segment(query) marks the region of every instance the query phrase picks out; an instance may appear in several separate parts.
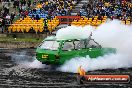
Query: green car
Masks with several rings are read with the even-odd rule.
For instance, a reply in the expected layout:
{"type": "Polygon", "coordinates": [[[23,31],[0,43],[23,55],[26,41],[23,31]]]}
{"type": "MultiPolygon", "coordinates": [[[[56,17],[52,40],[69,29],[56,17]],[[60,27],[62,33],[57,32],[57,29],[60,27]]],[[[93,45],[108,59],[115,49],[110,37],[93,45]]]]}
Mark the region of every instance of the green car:
{"type": "Polygon", "coordinates": [[[99,56],[102,56],[106,54],[112,53],[116,53],[116,49],[112,48],[102,48],[98,43],[94,41],[95,40],[90,38],[92,37],[90,37],[86,39],[67,39],[63,40],[61,39],[57,39],[54,37],[51,37],[47,38],[37,47],[36,52],[36,56],[37,60],[43,63],[43,64],[58,65],[64,64],[64,62],[73,58],[78,57],[86,57],[84,56],[89,55],[89,57],[94,59],[99,56]]]}

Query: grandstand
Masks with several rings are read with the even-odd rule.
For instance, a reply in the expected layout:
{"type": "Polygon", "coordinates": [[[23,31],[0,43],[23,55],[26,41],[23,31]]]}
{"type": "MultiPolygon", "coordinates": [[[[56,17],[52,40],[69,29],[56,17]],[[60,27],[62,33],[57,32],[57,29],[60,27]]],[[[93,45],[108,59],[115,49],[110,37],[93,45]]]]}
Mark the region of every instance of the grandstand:
{"type": "MultiPolygon", "coordinates": [[[[122,23],[129,25],[132,23],[132,2],[128,0],[129,1],[123,0],[122,2],[119,0],[115,0],[115,2],[110,0],[96,0],[92,1],[88,0],[89,1],[81,0],[37,0],[39,1],[33,0],[25,0],[19,1],[13,0],[15,1],[10,0],[9,1],[10,4],[11,2],[12,1],[13,5],[12,3],[15,12],[14,14],[10,13],[10,8],[8,8],[4,7],[3,9],[1,23],[1,28],[2,32],[8,33],[6,32],[13,33],[32,33],[32,31],[37,34],[38,33],[52,32],[52,31],[56,30],[57,26],[61,25],[62,24],[72,25],[81,26],[89,25],[96,26],[96,27],[103,23],[105,23],[107,19],[112,19],[110,20],[117,19],[122,20],[122,23]],[[10,21],[12,22],[6,22],[7,18],[6,17],[10,18],[7,20],[10,21]],[[9,10],[8,14],[6,11],[8,11],[9,10]],[[20,5],[20,9],[19,7],[20,5]]],[[[7,2],[8,3],[6,0],[3,0],[2,3],[5,2],[7,2]]]]}

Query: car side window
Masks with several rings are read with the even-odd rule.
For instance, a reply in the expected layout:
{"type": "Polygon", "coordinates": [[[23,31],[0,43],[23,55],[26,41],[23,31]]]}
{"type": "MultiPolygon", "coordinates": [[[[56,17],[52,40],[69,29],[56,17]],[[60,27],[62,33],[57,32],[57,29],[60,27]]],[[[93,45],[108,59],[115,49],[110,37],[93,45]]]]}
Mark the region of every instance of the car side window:
{"type": "Polygon", "coordinates": [[[73,42],[65,42],[63,46],[62,50],[70,50],[74,49],[74,45],[73,42]]]}
{"type": "Polygon", "coordinates": [[[101,46],[94,41],[95,40],[89,40],[91,41],[87,42],[87,48],[99,48],[101,46]]]}
{"type": "Polygon", "coordinates": [[[80,49],[85,48],[85,44],[84,41],[80,40],[81,41],[74,41],[75,47],[75,49],[80,49]]]}

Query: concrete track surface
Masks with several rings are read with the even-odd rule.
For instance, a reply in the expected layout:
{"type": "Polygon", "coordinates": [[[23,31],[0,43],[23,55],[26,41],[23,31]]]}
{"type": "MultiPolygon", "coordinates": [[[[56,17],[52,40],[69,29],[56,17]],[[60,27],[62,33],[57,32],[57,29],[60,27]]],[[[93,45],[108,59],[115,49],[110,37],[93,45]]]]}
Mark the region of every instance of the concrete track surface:
{"type": "MultiPolygon", "coordinates": [[[[44,68],[43,67],[39,68],[33,68],[28,65],[33,62],[34,59],[33,58],[35,55],[35,49],[11,49],[13,50],[5,49],[0,49],[0,88],[43,88],[47,87],[56,88],[132,88],[132,82],[131,82],[128,84],[88,84],[78,85],[76,79],[77,74],[71,73],[66,73],[58,71],[55,70],[56,66],[48,66],[44,68]],[[24,64],[25,62],[26,64],[26,65],[24,64]],[[26,63],[27,62],[29,63],[26,63]]],[[[110,70],[112,69],[101,70],[91,71],[87,73],[90,74],[99,74],[97,73],[104,74],[115,73],[120,74],[120,73],[124,74],[128,74],[132,75],[132,68],[128,68],[126,69],[122,69],[110,70]]],[[[35,62],[34,65],[37,65],[35,62]]]]}

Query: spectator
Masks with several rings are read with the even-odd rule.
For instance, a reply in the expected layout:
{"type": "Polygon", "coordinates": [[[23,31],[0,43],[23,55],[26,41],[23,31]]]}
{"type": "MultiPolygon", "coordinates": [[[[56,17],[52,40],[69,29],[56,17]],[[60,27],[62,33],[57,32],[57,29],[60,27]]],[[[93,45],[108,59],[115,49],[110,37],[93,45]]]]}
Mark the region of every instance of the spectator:
{"type": "MultiPolygon", "coordinates": [[[[41,1],[42,7],[41,9],[40,7],[40,12],[44,14],[49,18],[47,19],[50,19],[57,15],[63,15],[61,16],[67,15],[71,15],[71,11],[72,7],[80,0],[43,0],[43,4],[41,1]]],[[[34,14],[33,12],[32,12],[29,14],[34,14]]],[[[36,0],[33,2],[36,3],[36,0]]],[[[40,13],[34,13],[37,14],[38,14],[40,13]]]]}
{"type": "Polygon", "coordinates": [[[14,12],[13,11],[11,14],[11,22],[12,24],[15,16],[14,12]]]}
{"type": "Polygon", "coordinates": [[[102,16],[106,16],[113,19],[118,19],[122,18],[124,20],[128,19],[128,18],[130,15],[132,19],[131,12],[132,12],[130,7],[128,7],[128,5],[126,1],[121,2],[119,1],[115,2],[114,0],[101,0],[99,1],[93,1],[93,6],[92,4],[88,4],[87,7],[86,7],[86,5],[83,5],[81,10],[80,8],[80,11],[81,15],[86,16],[88,15],[88,17],[93,16],[101,15],[102,16]],[[84,14],[86,12],[89,14],[84,14]],[[90,7],[92,6],[93,8],[90,7]],[[84,8],[88,8],[86,9],[84,8]]]}
{"type": "Polygon", "coordinates": [[[50,32],[48,29],[47,19],[44,19],[44,29],[46,33],[46,37],[47,36],[51,33],[50,32]]]}
{"type": "Polygon", "coordinates": [[[5,25],[5,19],[3,19],[2,22],[2,33],[4,33],[5,25]]]}
{"type": "Polygon", "coordinates": [[[36,4],[36,0],[34,0],[33,5],[35,8],[36,4]]]}
{"type": "Polygon", "coordinates": [[[65,12],[64,8],[62,8],[61,13],[62,16],[66,15],[66,10],[65,12]]]}
{"type": "Polygon", "coordinates": [[[29,8],[31,5],[31,0],[28,0],[27,4],[29,8]]]}
{"type": "Polygon", "coordinates": [[[36,20],[40,20],[40,18],[38,14],[36,16],[36,20]]]}
{"type": "Polygon", "coordinates": [[[17,2],[18,1],[14,0],[13,7],[14,8],[16,8],[16,4],[17,2]]]}
{"type": "Polygon", "coordinates": [[[19,0],[16,1],[15,9],[16,7],[16,5],[18,9],[19,5],[19,0]]]}

